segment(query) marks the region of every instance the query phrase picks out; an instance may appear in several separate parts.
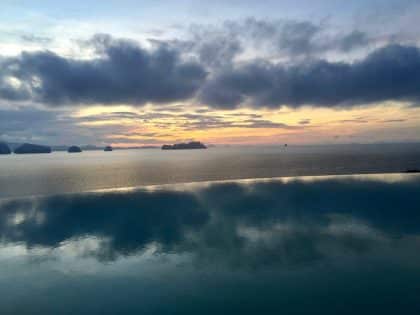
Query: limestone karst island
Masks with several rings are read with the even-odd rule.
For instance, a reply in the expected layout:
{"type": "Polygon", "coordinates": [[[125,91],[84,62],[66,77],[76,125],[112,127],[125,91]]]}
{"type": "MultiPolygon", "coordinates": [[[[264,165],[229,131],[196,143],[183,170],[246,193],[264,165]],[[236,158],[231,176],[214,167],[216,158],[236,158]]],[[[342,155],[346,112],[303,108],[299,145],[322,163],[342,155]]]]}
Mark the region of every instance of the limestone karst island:
{"type": "Polygon", "coordinates": [[[203,143],[196,141],[192,141],[194,142],[185,143],[181,143],[170,145],[163,145],[161,149],[164,150],[176,150],[195,149],[207,149],[207,148],[203,143]]]}

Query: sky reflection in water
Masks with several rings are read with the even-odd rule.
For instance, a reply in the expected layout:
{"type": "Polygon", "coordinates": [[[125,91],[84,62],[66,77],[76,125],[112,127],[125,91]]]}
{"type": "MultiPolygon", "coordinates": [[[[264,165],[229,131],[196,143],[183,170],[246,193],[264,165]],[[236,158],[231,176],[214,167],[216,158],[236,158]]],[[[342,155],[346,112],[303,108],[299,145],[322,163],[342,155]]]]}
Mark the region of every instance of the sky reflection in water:
{"type": "Polygon", "coordinates": [[[356,314],[420,314],[420,268],[420,175],[368,175],[289,179],[285,180],[250,181],[171,186],[125,191],[115,191],[18,199],[5,199],[0,202],[0,293],[3,298],[0,307],[1,314],[32,314],[36,311],[45,314],[115,314],[175,314],[279,314],[356,314]]]}

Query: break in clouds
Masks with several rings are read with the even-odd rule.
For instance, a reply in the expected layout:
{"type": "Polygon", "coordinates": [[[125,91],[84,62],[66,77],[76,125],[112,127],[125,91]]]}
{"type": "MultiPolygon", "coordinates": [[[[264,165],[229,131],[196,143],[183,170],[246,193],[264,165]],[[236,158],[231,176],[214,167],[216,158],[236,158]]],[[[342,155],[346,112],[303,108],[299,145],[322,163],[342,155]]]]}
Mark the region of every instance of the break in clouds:
{"type": "Polygon", "coordinates": [[[51,107],[99,104],[125,104],[141,106],[147,103],[169,103],[179,101],[192,101],[216,108],[231,109],[242,106],[278,108],[284,105],[295,107],[306,105],[322,107],[341,107],[393,100],[418,102],[420,97],[420,49],[413,44],[393,43],[378,44],[378,39],[358,30],[328,36],[324,26],[306,22],[268,22],[252,19],[241,22],[225,22],[221,28],[192,27],[188,38],[181,40],[151,41],[153,48],[147,49],[131,40],[113,38],[109,35],[97,35],[83,44],[95,51],[94,57],[89,59],[63,56],[51,51],[23,52],[18,56],[0,58],[0,98],[5,101],[26,101],[44,104],[51,107]],[[343,61],[332,61],[325,57],[326,53],[344,54],[361,50],[367,52],[364,57],[343,61]],[[249,47],[260,48],[261,52],[268,51],[273,52],[273,56],[249,54],[249,47]],[[371,45],[378,48],[368,49],[371,45]]]}

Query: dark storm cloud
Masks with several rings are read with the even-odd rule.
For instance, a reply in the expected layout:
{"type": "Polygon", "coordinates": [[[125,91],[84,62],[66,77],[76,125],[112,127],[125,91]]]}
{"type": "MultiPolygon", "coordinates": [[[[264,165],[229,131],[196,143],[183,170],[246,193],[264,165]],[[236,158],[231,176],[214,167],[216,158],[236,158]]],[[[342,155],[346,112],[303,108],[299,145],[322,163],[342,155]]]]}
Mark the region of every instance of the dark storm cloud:
{"type": "Polygon", "coordinates": [[[260,61],[248,63],[219,73],[209,80],[202,90],[200,96],[203,103],[220,108],[234,108],[246,102],[249,106],[262,107],[278,107],[285,104],[294,107],[306,105],[334,107],[385,101],[389,100],[416,101],[420,100],[420,52],[418,48],[398,45],[391,45],[372,52],[364,59],[352,63],[320,61],[305,62],[290,66],[260,61]]]}
{"type": "Polygon", "coordinates": [[[12,101],[28,100],[54,106],[90,104],[113,104],[122,103],[139,106],[148,102],[161,103],[195,99],[211,107],[230,109],[242,106],[278,108],[285,104],[294,107],[308,105],[330,107],[348,106],[392,100],[419,102],[420,96],[420,50],[413,46],[390,45],[376,50],[360,60],[353,62],[333,62],[320,59],[306,58],[296,62],[275,63],[268,58],[253,59],[236,63],[235,58],[243,45],[239,42],[234,49],[228,46],[237,42],[241,32],[251,25],[247,37],[266,39],[274,36],[281,42],[280,46],[292,55],[309,55],[318,48],[314,48],[313,42],[325,47],[331,45],[346,52],[369,41],[367,34],[357,31],[329,41],[328,45],[321,44],[316,40],[322,27],[306,22],[283,22],[281,27],[276,24],[250,19],[244,24],[228,24],[224,26],[228,31],[206,36],[208,31],[197,32],[193,46],[187,46],[194,58],[180,44],[166,43],[156,44],[153,50],[145,50],[132,41],[114,39],[106,35],[97,35],[83,44],[97,51],[97,57],[87,60],[68,58],[47,51],[30,53],[25,52],[16,57],[5,57],[0,60],[0,98],[12,101]],[[204,50],[208,57],[203,56],[204,50]]]}
{"type": "Polygon", "coordinates": [[[17,57],[4,59],[0,64],[0,97],[7,99],[31,99],[55,106],[66,104],[96,103],[107,104],[120,103],[137,104],[143,104],[147,102],[168,102],[190,98],[199,87],[207,75],[202,67],[195,63],[183,62],[177,52],[162,45],[153,51],[146,51],[133,42],[125,40],[115,40],[105,35],[97,35],[89,42],[103,55],[92,60],[82,60],[66,58],[49,51],[29,53],[23,53],[17,57]],[[10,76],[22,81],[20,85],[14,85],[10,83],[10,76]]]}

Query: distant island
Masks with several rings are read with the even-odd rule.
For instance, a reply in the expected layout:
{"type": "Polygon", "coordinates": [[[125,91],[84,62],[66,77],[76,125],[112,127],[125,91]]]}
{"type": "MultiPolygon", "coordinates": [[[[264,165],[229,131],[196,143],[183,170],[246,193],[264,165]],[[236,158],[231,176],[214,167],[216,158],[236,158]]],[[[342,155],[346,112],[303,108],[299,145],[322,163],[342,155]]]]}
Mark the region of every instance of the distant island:
{"type": "Polygon", "coordinates": [[[408,169],[404,172],[407,173],[420,173],[420,169],[408,169]]]}
{"type": "Polygon", "coordinates": [[[194,149],[207,149],[207,148],[203,143],[196,141],[192,141],[194,142],[185,143],[181,143],[170,145],[163,145],[161,149],[164,150],[175,150],[194,149]]]}
{"type": "Polygon", "coordinates": [[[33,144],[25,143],[15,149],[14,152],[16,154],[35,154],[46,153],[50,153],[52,152],[51,147],[47,146],[33,144]]]}
{"type": "Polygon", "coordinates": [[[7,144],[5,143],[0,142],[0,154],[11,154],[11,150],[7,144]]]}
{"type": "Polygon", "coordinates": [[[113,151],[113,148],[110,146],[106,146],[104,149],[105,152],[108,152],[113,151]]]}
{"type": "Polygon", "coordinates": [[[82,151],[82,149],[80,147],[76,146],[70,146],[67,151],[69,153],[81,153],[82,151]]]}

